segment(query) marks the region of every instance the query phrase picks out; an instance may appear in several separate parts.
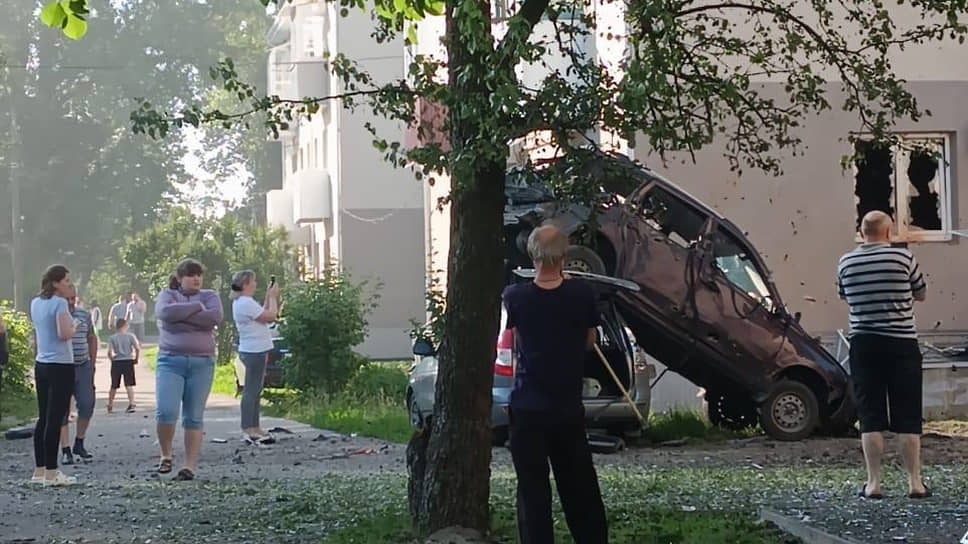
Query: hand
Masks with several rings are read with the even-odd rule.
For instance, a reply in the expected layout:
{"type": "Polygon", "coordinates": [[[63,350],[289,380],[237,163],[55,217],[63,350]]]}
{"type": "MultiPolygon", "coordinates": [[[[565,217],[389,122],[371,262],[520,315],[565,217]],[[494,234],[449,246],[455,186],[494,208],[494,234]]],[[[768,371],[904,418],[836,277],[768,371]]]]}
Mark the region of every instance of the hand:
{"type": "Polygon", "coordinates": [[[280,288],[278,283],[276,283],[268,288],[267,293],[267,295],[272,296],[270,297],[278,298],[280,292],[280,288]]]}

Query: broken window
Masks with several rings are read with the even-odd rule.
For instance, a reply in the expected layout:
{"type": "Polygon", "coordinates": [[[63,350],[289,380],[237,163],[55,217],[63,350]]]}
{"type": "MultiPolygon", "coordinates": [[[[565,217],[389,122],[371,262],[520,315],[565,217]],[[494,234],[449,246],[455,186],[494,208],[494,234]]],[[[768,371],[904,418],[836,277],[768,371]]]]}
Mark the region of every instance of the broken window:
{"type": "Polygon", "coordinates": [[[701,213],[683,202],[681,198],[658,186],[655,185],[646,191],[640,202],[639,212],[642,216],[652,227],[666,235],[668,239],[685,248],[689,247],[700,238],[707,219],[706,215],[701,213]]]}
{"type": "Polygon", "coordinates": [[[769,311],[773,310],[773,300],[764,277],[760,272],[750,254],[751,250],[741,243],[734,237],[721,229],[718,229],[713,244],[716,265],[728,281],[740,290],[759,302],[769,311]]]}
{"type": "Polygon", "coordinates": [[[913,135],[903,135],[895,146],[883,146],[867,141],[858,141],[855,145],[855,167],[856,223],[858,227],[864,215],[873,210],[885,211],[894,219],[895,233],[900,240],[909,241],[945,240],[950,237],[949,172],[950,141],[947,135],[913,135]]]}

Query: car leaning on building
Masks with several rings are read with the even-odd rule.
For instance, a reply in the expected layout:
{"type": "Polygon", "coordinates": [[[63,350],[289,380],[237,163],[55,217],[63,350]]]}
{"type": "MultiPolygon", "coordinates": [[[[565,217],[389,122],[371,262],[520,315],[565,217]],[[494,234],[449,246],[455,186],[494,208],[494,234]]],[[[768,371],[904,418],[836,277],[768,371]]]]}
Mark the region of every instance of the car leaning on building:
{"type": "MultiPolygon", "coordinates": [[[[780,440],[800,440],[819,430],[831,434],[849,431],[856,420],[849,375],[836,359],[800,325],[800,315],[788,311],[763,259],[741,229],[725,217],[658,174],[622,156],[596,152],[573,175],[595,180],[603,187],[633,187],[625,195],[611,194],[593,207],[544,200],[528,210],[517,210],[518,224],[505,219],[505,236],[513,227],[515,240],[526,240],[531,228],[552,223],[571,235],[574,244],[583,243],[596,252],[592,258],[571,260],[568,266],[634,282],[640,289],[618,291],[614,302],[645,352],[705,390],[711,422],[741,429],[759,423],[768,434],[780,440]]],[[[524,247],[509,241],[510,263],[523,258],[524,247]]]]}
{"type": "MultiPolygon", "coordinates": [[[[643,360],[636,360],[633,341],[615,304],[616,295],[623,291],[634,292],[640,288],[634,283],[604,276],[577,272],[569,272],[574,278],[589,282],[598,293],[601,324],[598,328],[598,346],[643,416],[648,418],[651,396],[650,381],[655,375],[655,369],[643,360]]],[[[590,351],[586,353],[583,398],[586,426],[593,429],[602,429],[614,434],[633,434],[642,430],[636,415],[595,351],[590,351]]],[[[500,329],[496,344],[491,414],[495,445],[501,445],[507,440],[508,420],[507,410],[514,381],[516,358],[513,333],[505,328],[508,316],[502,307],[500,329]]],[[[414,345],[414,364],[411,369],[406,394],[406,402],[411,423],[416,428],[420,428],[433,411],[438,364],[435,347],[428,340],[418,340],[414,345]]],[[[518,270],[515,274],[517,281],[528,281],[534,274],[533,270],[518,270]]]]}

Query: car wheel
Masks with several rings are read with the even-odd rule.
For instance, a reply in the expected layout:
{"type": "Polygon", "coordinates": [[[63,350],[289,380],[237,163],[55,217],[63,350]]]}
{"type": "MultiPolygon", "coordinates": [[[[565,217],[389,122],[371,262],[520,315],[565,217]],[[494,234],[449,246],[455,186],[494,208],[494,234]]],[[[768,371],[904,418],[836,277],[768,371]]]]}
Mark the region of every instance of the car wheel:
{"type": "Polygon", "coordinates": [[[819,425],[819,404],[815,395],[811,389],[801,382],[790,380],[783,380],[775,384],[773,391],[760,406],[760,423],[766,433],[777,440],[791,441],[801,440],[811,435],[819,425]]]}
{"type": "Polygon", "coordinates": [[[509,430],[507,426],[500,426],[492,429],[492,445],[495,447],[501,447],[505,446],[508,441],[509,437],[509,430]]]}
{"type": "Polygon", "coordinates": [[[726,429],[739,431],[755,426],[757,421],[756,408],[752,401],[746,400],[739,395],[729,395],[722,393],[710,392],[706,394],[707,406],[707,413],[709,420],[712,424],[726,429]]]}
{"type": "Polygon", "coordinates": [[[606,271],[606,267],[601,257],[590,248],[578,245],[572,245],[567,248],[565,258],[564,269],[600,275],[604,275],[606,271]]]}
{"type": "Polygon", "coordinates": [[[412,393],[407,395],[407,403],[410,425],[416,429],[420,429],[423,427],[424,421],[422,414],[414,398],[412,393]]]}

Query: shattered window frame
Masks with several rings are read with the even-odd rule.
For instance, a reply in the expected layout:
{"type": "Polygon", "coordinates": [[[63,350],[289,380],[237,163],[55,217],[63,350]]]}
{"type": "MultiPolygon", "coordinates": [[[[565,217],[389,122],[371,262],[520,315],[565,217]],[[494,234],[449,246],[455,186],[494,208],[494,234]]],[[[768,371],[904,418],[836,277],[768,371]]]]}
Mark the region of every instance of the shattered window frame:
{"type": "MultiPolygon", "coordinates": [[[[899,144],[891,146],[891,175],[892,192],[890,197],[895,239],[899,242],[946,242],[952,239],[951,165],[952,149],[952,134],[945,132],[905,132],[895,134],[899,140],[899,144]],[[914,214],[911,209],[911,200],[918,197],[912,194],[916,189],[908,176],[911,152],[924,147],[933,148],[939,152],[937,173],[930,183],[936,187],[936,192],[940,229],[925,229],[912,225],[914,214]]],[[[853,194],[856,211],[862,199],[856,194],[859,170],[856,158],[852,163],[853,194]]],[[[855,241],[860,242],[864,241],[858,232],[855,241]]],[[[866,135],[862,134],[858,136],[863,140],[866,135]]]]}

